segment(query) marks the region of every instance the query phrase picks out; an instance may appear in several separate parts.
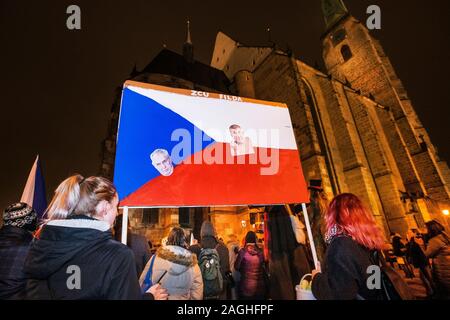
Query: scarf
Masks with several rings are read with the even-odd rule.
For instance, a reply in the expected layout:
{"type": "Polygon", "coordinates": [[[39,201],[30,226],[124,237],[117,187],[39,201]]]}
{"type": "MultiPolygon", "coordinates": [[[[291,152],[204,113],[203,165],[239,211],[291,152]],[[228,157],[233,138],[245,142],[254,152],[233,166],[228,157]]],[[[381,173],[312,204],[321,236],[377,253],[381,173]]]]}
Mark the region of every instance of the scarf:
{"type": "Polygon", "coordinates": [[[325,242],[329,245],[332,241],[335,238],[341,236],[345,236],[346,234],[343,229],[339,226],[335,224],[327,231],[327,232],[325,236],[325,242]]]}

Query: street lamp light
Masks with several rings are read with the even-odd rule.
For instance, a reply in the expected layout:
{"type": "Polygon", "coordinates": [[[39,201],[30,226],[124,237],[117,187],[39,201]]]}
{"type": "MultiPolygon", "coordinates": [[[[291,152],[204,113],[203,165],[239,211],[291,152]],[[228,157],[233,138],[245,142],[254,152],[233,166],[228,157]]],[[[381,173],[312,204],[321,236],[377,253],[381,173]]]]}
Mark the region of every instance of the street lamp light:
{"type": "Polygon", "coordinates": [[[450,213],[448,209],[444,209],[443,211],[442,209],[442,213],[445,217],[445,219],[447,223],[449,229],[447,230],[450,230],[450,221],[449,217],[450,219],[449,215],[450,213]]]}

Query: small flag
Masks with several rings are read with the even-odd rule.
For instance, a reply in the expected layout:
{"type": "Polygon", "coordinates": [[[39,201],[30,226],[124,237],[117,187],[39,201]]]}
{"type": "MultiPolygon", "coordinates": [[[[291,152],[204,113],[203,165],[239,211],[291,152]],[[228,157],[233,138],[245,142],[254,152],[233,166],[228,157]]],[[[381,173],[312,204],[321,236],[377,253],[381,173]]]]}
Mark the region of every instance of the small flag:
{"type": "Polygon", "coordinates": [[[21,198],[21,202],[27,203],[29,205],[35,210],[40,218],[42,218],[47,206],[46,194],[45,189],[45,184],[40,164],[39,155],[38,155],[33,165],[29,175],[21,198]]]}

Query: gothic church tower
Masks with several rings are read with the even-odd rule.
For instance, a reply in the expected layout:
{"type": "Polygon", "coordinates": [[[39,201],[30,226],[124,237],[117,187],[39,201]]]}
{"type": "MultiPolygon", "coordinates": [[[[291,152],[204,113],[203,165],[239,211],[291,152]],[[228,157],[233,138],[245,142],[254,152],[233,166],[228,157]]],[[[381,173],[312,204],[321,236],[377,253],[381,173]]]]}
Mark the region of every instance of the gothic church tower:
{"type": "MultiPolygon", "coordinates": [[[[379,42],[370,35],[369,31],[364,24],[351,16],[342,0],[322,0],[322,7],[325,19],[326,31],[322,38],[323,46],[323,57],[328,72],[331,77],[347,85],[361,94],[373,100],[388,112],[381,112],[377,114],[390,148],[394,156],[394,162],[387,165],[386,175],[398,172],[402,181],[396,186],[406,191],[405,198],[410,199],[428,213],[430,218],[439,218],[441,209],[448,206],[450,202],[450,173],[447,163],[440,158],[427,133],[420,121],[409,98],[407,93],[379,42]]],[[[400,190],[391,190],[392,196],[397,196],[400,190]]],[[[384,193],[389,190],[380,191],[384,193]]]]}

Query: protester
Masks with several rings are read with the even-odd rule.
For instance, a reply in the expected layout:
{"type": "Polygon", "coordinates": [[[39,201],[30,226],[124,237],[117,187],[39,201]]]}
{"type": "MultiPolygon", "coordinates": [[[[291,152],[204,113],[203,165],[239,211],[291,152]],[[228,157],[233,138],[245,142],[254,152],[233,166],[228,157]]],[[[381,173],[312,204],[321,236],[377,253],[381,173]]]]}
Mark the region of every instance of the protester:
{"type": "Polygon", "coordinates": [[[320,300],[351,300],[355,299],[378,300],[383,298],[381,290],[369,289],[367,285],[368,273],[368,267],[374,264],[372,257],[372,250],[381,250],[384,245],[383,236],[371,213],[363,204],[359,198],[352,194],[342,194],[335,197],[330,204],[325,216],[326,226],[326,240],[328,244],[323,272],[319,269],[313,270],[312,291],[315,297],[320,300]]]}
{"type": "MultiPolygon", "coordinates": [[[[112,237],[111,228],[117,214],[118,198],[116,190],[112,183],[106,179],[99,177],[84,178],[80,175],[75,175],[68,178],[59,185],[47,211],[48,220],[43,226],[39,233],[39,238],[32,243],[25,265],[25,272],[29,278],[27,286],[27,297],[31,299],[139,299],[143,297],[138,282],[133,253],[128,247],[116,241],[112,237]]],[[[167,299],[167,293],[160,286],[156,285],[149,289],[148,298],[167,299]]]]}
{"type": "Polygon", "coordinates": [[[391,233],[391,241],[393,249],[393,253],[398,257],[404,257],[406,254],[406,247],[401,236],[397,233],[391,233]]]}
{"type": "Polygon", "coordinates": [[[293,254],[298,246],[294,233],[289,215],[284,206],[274,206],[267,208],[268,212],[265,215],[266,240],[265,242],[268,250],[269,270],[270,277],[268,278],[269,297],[274,300],[294,300],[296,296],[295,290],[297,269],[294,265],[294,259],[293,254]]]}
{"type": "MultiPolygon", "coordinates": [[[[128,219],[127,228],[127,240],[126,244],[133,252],[135,260],[137,275],[140,276],[145,266],[151,257],[151,253],[150,248],[148,242],[146,238],[140,235],[136,234],[131,231],[130,223],[128,219]]],[[[122,242],[122,231],[123,215],[118,215],[115,221],[114,228],[114,237],[117,241],[122,242]]]]}
{"type": "Polygon", "coordinates": [[[310,204],[308,208],[308,214],[311,226],[312,233],[317,255],[319,261],[324,261],[325,254],[326,248],[326,244],[324,238],[325,227],[324,224],[324,216],[326,211],[328,207],[329,201],[326,194],[323,189],[321,180],[310,180],[310,185],[307,187],[310,191],[310,204]]]}
{"type": "Polygon", "coordinates": [[[230,269],[231,271],[235,270],[234,267],[234,263],[237,257],[237,253],[238,252],[239,250],[240,244],[238,240],[236,235],[230,235],[226,245],[229,253],[230,269]],[[236,248],[237,250],[237,251],[236,253],[236,248]]]}
{"type": "Polygon", "coordinates": [[[257,245],[262,251],[264,247],[264,239],[262,238],[258,238],[257,241],[257,245]]]}
{"type": "Polygon", "coordinates": [[[427,258],[432,259],[432,273],[436,289],[436,293],[435,297],[438,299],[443,299],[447,300],[450,299],[450,240],[442,224],[435,220],[433,220],[426,223],[428,234],[428,243],[425,254],[427,258]]]}
{"type": "Polygon", "coordinates": [[[401,270],[402,269],[405,273],[406,277],[410,278],[414,278],[414,274],[412,269],[409,264],[407,259],[406,258],[407,250],[406,245],[401,236],[397,233],[391,233],[391,241],[394,255],[397,257],[397,262],[401,270]]]}
{"type": "Polygon", "coordinates": [[[408,242],[406,245],[406,255],[409,261],[414,267],[419,269],[419,274],[422,281],[426,289],[427,295],[430,298],[433,294],[433,282],[430,268],[428,260],[423,251],[421,247],[417,241],[423,241],[419,238],[417,238],[417,234],[411,230],[408,230],[407,237],[408,242]]]}
{"type": "Polygon", "coordinates": [[[192,245],[189,250],[197,255],[204,282],[204,299],[216,299],[225,300],[227,297],[227,287],[230,282],[226,280],[231,274],[229,260],[229,255],[227,247],[223,243],[218,241],[216,230],[210,221],[203,221],[200,232],[201,239],[199,244],[192,245]],[[206,282],[204,270],[202,267],[204,261],[206,266],[209,266],[205,262],[212,260],[220,264],[220,275],[215,273],[214,267],[210,269],[211,274],[206,282]],[[221,287],[220,292],[216,292],[220,289],[217,287],[221,287]]]}
{"type": "Polygon", "coordinates": [[[240,245],[236,235],[232,235],[231,234],[230,239],[227,243],[227,247],[229,252],[230,270],[232,274],[232,285],[229,291],[229,296],[231,300],[237,300],[238,298],[238,294],[237,289],[239,285],[240,277],[240,272],[236,270],[234,266],[240,249],[240,245]]]}
{"type": "Polygon", "coordinates": [[[165,246],[158,249],[154,257],[152,257],[145,267],[140,279],[141,288],[147,279],[156,284],[158,280],[167,291],[169,296],[169,300],[201,300],[203,297],[203,282],[201,273],[196,256],[187,249],[187,244],[185,234],[183,229],[175,227],[170,232],[165,246]]]}
{"type": "Polygon", "coordinates": [[[239,298],[243,300],[263,300],[266,296],[266,287],[264,277],[265,268],[264,265],[264,258],[262,250],[257,245],[257,239],[256,235],[253,231],[249,231],[245,238],[245,246],[239,252],[234,266],[236,270],[240,272],[241,278],[239,283],[238,292],[239,298]]]}
{"type": "Polygon", "coordinates": [[[28,254],[30,244],[33,238],[32,233],[36,230],[37,224],[37,214],[28,204],[19,202],[11,205],[4,210],[3,217],[4,224],[0,231],[0,300],[11,299],[23,299],[27,296],[25,291],[27,278],[23,271],[25,260],[28,254]]]}
{"type": "Polygon", "coordinates": [[[290,218],[297,243],[297,247],[295,249],[293,253],[293,259],[294,271],[292,276],[294,283],[298,284],[303,276],[311,272],[313,263],[309,259],[307,244],[307,238],[305,232],[305,227],[298,215],[296,211],[293,211],[293,214],[290,214],[290,218]]]}

